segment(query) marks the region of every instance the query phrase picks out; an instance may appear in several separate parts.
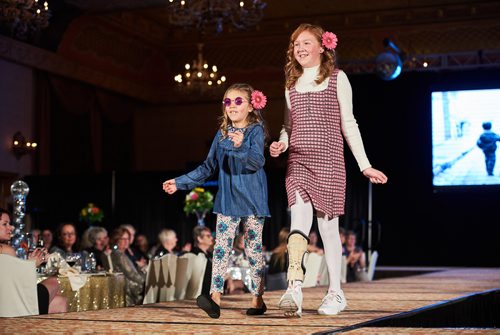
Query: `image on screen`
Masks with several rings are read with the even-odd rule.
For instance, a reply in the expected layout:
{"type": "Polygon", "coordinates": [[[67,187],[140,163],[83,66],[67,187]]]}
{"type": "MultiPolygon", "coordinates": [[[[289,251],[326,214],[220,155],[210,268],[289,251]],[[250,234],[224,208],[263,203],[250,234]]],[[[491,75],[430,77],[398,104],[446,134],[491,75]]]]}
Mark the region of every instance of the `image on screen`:
{"type": "Polygon", "coordinates": [[[465,186],[500,185],[500,163],[499,159],[500,145],[500,89],[484,89],[480,90],[468,90],[438,91],[432,92],[432,152],[433,186],[439,187],[443,186],[465,186]]]}

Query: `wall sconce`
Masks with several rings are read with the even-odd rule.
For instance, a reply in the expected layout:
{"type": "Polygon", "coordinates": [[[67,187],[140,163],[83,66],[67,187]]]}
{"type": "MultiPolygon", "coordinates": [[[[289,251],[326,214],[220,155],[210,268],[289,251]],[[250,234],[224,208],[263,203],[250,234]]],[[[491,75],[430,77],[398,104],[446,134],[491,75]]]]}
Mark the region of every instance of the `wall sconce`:
{"type": "Polygon", "coordinates": [[[32,152],[37,149],[38,144],[35,142],[26,140],[25,136],[19,131],[13,135],[12,144],[12,151],[14,155],[18,160],[24,155],[28,153],[32,152]]]}

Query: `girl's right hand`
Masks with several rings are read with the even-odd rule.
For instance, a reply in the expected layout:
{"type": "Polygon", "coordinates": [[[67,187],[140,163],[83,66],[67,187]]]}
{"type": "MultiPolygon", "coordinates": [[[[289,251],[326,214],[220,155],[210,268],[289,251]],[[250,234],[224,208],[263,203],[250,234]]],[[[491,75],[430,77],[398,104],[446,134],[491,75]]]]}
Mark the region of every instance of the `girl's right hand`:
{"type": "Polygon", "coordinates": [[[285,144],[281,142],[276,142],[275,140],[270,146],[270,155],[273,157],[277,157],[283,152],[285,148],[285,144]]]}
{"type": "Polygon", "coordinates": [[[163,189],[166,193],[171,194],[175,193],[177,191],[176,182],[175,184],[175,179],[171,179],[166,181],[163,183],[163,189]]]}
{"type": "Polygon", "coordinates": [[[378,170],[371,167],[362,171],[363,175],[369,178],[370,182],[376,184],[384,184],[387,182],[388,178],[384,173],[378,170]]]}

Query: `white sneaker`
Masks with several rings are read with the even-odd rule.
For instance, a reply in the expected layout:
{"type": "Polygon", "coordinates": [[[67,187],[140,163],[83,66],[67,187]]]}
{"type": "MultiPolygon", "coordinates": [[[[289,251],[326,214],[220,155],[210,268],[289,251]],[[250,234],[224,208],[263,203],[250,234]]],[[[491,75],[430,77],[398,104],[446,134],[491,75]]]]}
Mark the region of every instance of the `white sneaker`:
{"type": "Polygon", "coordinates": [[[342,289],[339,293],[333,292],[328,292],[326,296],[324,297],[320,306],[318,309],[318,313],[321,315],[335,315],[344,310],[348,306],[342,289]]]}
{"type": "Polygon", "coordinates": [[[288,288],[284,295],[281,298],[279,304],[279,309],[283,310],[286,317],[292,317],[296,316],[301,317],[302,311],[302,302],[303,298],[301,288],[299,285],[294,288],[288,288]]]}

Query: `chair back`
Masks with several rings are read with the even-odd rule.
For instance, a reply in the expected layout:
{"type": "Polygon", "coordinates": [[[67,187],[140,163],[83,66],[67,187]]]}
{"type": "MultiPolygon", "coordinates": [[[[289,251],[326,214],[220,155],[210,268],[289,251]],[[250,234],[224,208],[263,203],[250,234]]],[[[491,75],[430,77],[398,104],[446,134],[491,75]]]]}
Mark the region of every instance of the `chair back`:
{"type": "Polygon", "coordinates": [[[160,258],[161,265],[160,269],[160,277],[159,290],[160,288],[159,297],[159,302],[172,301],[175,299],[175,293],[176,273],[177,261],[178,257],[173,254],[166,254],[160,258]]]}
{"type": "Polygon", "coordinates": [[[317,286],[319,278],[320,270],[324,261],[325,263],[324,256],[316,253],[309,253],[307,259],[305,263],[306,271],[304,278],[303,285],[304,288],[309,287],[313,287],[317,286]]]}
{"type": "Polygon", "coordinates": [[[319,270],[318,281],[318,285],[321,286],[328,286],[329,284],[329,274],[327,266],[325,257],[323,257],[323,262],[322,260],[321,266],[319,270]]]}
{"type": "Polygon", "coordinates": [[[346,283],[347,281],[347,259],[346,255],[342,255],[341,262],[341,277],[340,279],[342,284],[346,283]]]}
{"type": "Polygon", "coordinates": [[[373,251],[369,260],[369,263],[367,272],[367,276],[369,281],[372,281],[374,277],[375,269],[378,258],[379,255],[377,251],[373,251]]]}
{"type": "Polygon", "coordinates": [[[35,315],[39,314],[38,306],[37,287],[37,282],[35,264],[33,261],[28,261],[20,259],[10,255],[0,254],[0,288],[0,317],[15,317],[20,316],[35,315]]]}
{"type": "Polygon", "coordinates": [[[143,304],[148,304],[157,302],[159,298],[159,291],[160,271],[161,261],[158,259],[153,259],[149,262],[146,274],[145,287],[145,293],[143,301],[143,304]]]}
{"type": "Polygon", "coordinates": [[[113,271],[113,264],[111,256],[111,255],[110,251],[109,253],[103,253],[102,259],[103,267],[106,270],[112,273],[113,271]]]}
{"type": "Polygon", "coordinates": [[[200,253],[193,258],[192,259],[192,265],[191,276],[188,282],[186,290],[185,299],[195,299],[201,294],[203,283],[207,262],[208,261],[206,257],[203,253],[200,253]]]}
{"type": "Polygon", "coordinates": [[[180,300],[185,299],[187,287],[192,275],[193,264],[197,256],[192,253],[187,253],[177,258],[177,263],[176,276],[175,295],[175,299],[180,300]]]}

